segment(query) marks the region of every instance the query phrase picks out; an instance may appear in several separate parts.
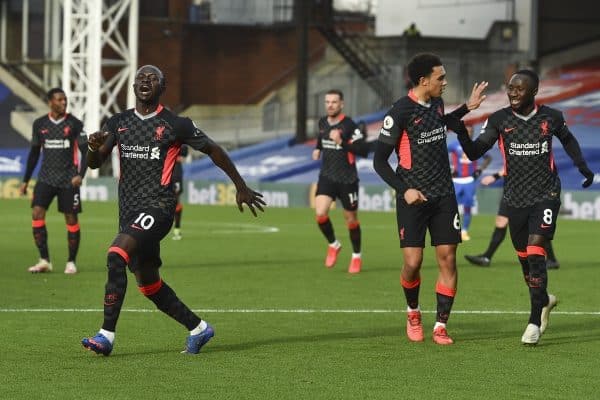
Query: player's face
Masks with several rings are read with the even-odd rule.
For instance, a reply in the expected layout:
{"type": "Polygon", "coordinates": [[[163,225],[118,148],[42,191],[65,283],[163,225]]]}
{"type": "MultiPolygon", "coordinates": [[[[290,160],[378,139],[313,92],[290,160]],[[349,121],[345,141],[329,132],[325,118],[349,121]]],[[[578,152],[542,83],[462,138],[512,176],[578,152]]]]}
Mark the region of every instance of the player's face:
{"type": "Polygon", "coordinates": [[[535,96],[537,93],[537,88],[533,87],[533,83],[528,76],[516,74],[511,77],[507,87],[507,93],[510,105],[513,110],[514,111],[520,114],[527,114],[533,110],[535,96]]]}
{"type": "Polygon", "coordinates": [[[335,94],[325,94],[325,106],[326,112],[328,117],[334,117],[338,116],[341,112],[344,104],[343,100],[341,100],[339,95],[335,94]]]}
{"type": "Polygon", "coordinates": [[[140,101],[144,103],[156,101],[160,97],[162,90],[161,84],[162,72],[156,68],[148,66],[140,69],[136,74],[133,87],[136,98],[140,101]]]}
{"type": "Polygon", "coordinates": [[[67,99],[65,93],[55,93],[52,97],[48,102],[50,109],[52,113],[58,116],[65,114],[67,106],[67,99]]]}
{"type": "Polygon", "coordinates": [[[444,91],[447,84],[445,67],[441,66],[434,66],[430,75],[430,76],[422,79],[422,84],[426,85],[428,94],[432,97],[441,97],[444,91]]]}

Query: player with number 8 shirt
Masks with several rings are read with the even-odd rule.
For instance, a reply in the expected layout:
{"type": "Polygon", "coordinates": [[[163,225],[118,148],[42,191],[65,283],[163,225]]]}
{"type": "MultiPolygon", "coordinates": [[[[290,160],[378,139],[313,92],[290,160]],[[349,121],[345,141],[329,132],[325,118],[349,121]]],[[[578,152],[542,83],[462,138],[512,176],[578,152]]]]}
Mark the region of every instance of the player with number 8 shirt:
{"type": "Polygon", "coordinates": [[[587,188],[593,183],[594,175],[583,158],[579,144],[568,128],[561,112],[547,106],[535,104],[535,96],[538,90],[539,76],[531,70],[519,70],[511,78],[506,89],[510,105],[491,114],[483,126],[481,133],[475,141],[470,139],[462,122],[450,116],[446,118],[447,126],[456,132],[462,147],[469,159],[474,160],[482,156],[497,142],[504,160],[504,172],[505,180],[503,199],[506,203],[511,239],[521,265],[525,281],[529,289],[530,301],[530,314],[528,323],[521,339],[523,344],[536,345],[547,327],[549,314],[557,302],[556,297],[547,292],[548,281],[545,246],[554,236],[560,205],[561,184],[555,163],[552,147],[552,137],[556,136],[585,179],[582,187],[587,188]]]}

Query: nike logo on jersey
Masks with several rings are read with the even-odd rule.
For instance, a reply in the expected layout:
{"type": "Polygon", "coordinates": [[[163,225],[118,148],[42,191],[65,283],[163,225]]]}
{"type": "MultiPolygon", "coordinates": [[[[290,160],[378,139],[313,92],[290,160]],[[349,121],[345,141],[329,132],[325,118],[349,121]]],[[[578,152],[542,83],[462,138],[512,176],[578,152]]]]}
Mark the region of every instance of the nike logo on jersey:
{"type": "Polygon", "coordinates": [[[423,118],[418,118],[414,120],[414,124],[416,125],[420,123],[421,122],[423,118]]]}
{"type": "Polygon", "coordinates": [[[541,224],[540,226],[542,229],[546,229],[551,227],[551,225],[541,224]]]}
{"type": "Polygon", "coordinates": [[[43,129],[39,132],[42,134],[47,134],[48,133],[48,129],[43,129]]]}
{"type": "Polygon", "coordinates": [[[121,132],[126,131],[129,129],[125,127],[121,128],[118,128],[118,132],[121,132]]]}
{"type": "Polygon", "coordinates": [[[513,127],[511,128],[505,128],[504,131],[506,133],[508,133],[514,130],[515,129],[517,128],[513,127]]]}

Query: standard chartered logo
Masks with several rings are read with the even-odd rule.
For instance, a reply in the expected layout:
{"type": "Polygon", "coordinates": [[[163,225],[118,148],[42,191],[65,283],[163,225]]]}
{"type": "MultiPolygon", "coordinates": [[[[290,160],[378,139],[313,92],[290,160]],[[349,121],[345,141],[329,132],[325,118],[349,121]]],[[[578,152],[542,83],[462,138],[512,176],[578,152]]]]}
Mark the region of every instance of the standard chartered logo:
{"type": "Polygon", "coordinates": [[[70,148],[70,143],[69,139],[48,139],[44,141],[44,148],[49,149],[61,149],[70,148]]]}
{"type": "Polygon", "coordinates": [[[151,151],[151,159],[160,159],[160,151],[159,147],[153,147],[151,151]]]}

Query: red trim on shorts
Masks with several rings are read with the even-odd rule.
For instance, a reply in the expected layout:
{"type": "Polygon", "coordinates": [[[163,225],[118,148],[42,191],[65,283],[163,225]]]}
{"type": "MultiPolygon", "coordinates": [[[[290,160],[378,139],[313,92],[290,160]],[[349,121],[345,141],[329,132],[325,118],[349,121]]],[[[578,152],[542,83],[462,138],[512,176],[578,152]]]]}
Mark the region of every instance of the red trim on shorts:
{"type": "Polygon", "coordinates": [[[32,227],[35,228],[40,228],[45,226],[45,220],[43,219],[39,220],[32,220],[32,227]]]}
{"type": "Polygon", "coordinates": [[[450,297],[455,297],[456,293],[456,288],[450,288],[445,286],[438,282],[436,284],[436,293],[437,293],[450,297]]]}
{"type": "Polygon", "coordinates": [[[66,225],[68,232],[73,233],[75,233],[79,231],[80,230],[80,226],[77,222],[76,224],[70,225],[68,224],[66,225]]]}
{"type": "Polygon", "coordinates": [[[398,146],[398,152],[400,160],[399,161],[400,166],[406,169],[412,169],[412,158],[409,138],[406,130],[403,130],[400,142],[398,146]]]}
{"type": "Polygon", "coordinates": [[[360,222],[358,221],[354,222],[347,223],[348,230],[349,228],[350,230],[358,228],[360,226],[360,222]]]}
{"type": "Polygon", "coordinates": [[[517,250],[516,252],[518,257],[521,258],[527,258],[528,253],[526,252],[528,251],[521,251],[517,250]]]}
{"type": "Polygon", "coordinates": [[[117,254],[121,256],[125,261],[128,265],[130,261],[130,258],[126,251],[122,249],[119,247],[113,246],[109,248],[108,253],[112,252],[117,254]]]}
{"type": "Polygon", "coordinates": [[[527,255],[535,255],[546,256],[546,252],[544,248],[540,246],[527,246],[527,255]]]}
{"type": "Polygon", "coordinates": [[[143,294],[143,295],[148,296],[152,295],[158,292],[162,286],[162,279],[159,279],[158,281],[152,284],[144,286],[138,286],[139,291],[143,294]]]}
{"type": "Polygon", "coordinates": [[[327,222],[329,219],[330,218],[326,215],[324,216],[316,216],[316,220],[318,224],[322,224],[327,222]]]}
{"type": "Polygon", "coordinates": [[[182,203],[178,203],[176,206],[176,207],[175,211],[177,212],[181,212],[183,208],[183,207],[182,203]]]}
{"type": "Polygon", "coordinates": [[[401,276],[400,281],[400,282],[403,288],[410,289],[416,288],[416,287],[420,285],[421,281],[420,278],[419,278],[414,281],[409,281],[411,282],[404,280],[401,276]]]}
{"type": "Polygon", "coordinates": [[[161,185],[166,186],[171,182],[172,174],[175,164],[180,153],[181,145],[183,145],[179,142],[175,142],[175,144],[169,147],[163,166],[161,181],[161,185]]]}

